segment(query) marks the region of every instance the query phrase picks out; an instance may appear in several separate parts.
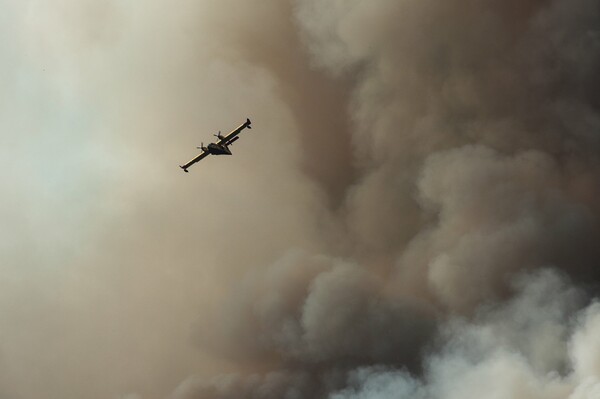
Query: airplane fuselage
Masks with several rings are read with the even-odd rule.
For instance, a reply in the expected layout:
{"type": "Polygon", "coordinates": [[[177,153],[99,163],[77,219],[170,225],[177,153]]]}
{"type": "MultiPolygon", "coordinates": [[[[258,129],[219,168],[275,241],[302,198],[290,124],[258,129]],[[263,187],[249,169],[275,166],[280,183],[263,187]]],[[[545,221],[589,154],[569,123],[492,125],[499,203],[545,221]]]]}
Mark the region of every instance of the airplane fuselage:
{"type": "Polygon", "coordinates": [[[221,145],[220,145],[216,143],[210,143],[207,147],[208,152],[213,155],[233,155],[228,147],[229,146],[221,145]]]}

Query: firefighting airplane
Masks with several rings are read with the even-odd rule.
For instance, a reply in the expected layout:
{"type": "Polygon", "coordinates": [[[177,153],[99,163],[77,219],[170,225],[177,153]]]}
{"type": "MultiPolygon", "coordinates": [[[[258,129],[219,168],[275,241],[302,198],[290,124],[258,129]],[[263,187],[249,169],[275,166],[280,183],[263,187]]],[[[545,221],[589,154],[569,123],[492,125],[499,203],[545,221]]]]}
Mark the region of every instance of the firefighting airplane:
{"type": "Polygon", "coordinates": [[[188,168],[209,155],[233,155],[228,147],[239,138],[238,134],[245,128],[251,129],[251,121],[247,118],[246,122],[241,125],[226,136],[222,136],[220,131],[215,135],[219,140],[215,143],[211,143],[205,147],[202,142],[200,147],[196,148],[203,150],[200,154],[185,164],[180,166],[187,174],[188,168]]]}

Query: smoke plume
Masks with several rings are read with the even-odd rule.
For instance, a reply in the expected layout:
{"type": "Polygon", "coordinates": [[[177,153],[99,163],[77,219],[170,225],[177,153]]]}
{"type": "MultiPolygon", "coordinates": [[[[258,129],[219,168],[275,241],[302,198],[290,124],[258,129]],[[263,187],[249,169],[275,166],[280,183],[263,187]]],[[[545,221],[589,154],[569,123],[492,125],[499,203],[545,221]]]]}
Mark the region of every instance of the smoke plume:
{"type": "Polygon", "coordinates": [[[139,2],[52,0],[16,4],[0,1],[0,71],[6,83],[0,98],[1,175],[9,183],[0,210],[7,231],[2,236],[0,299],[0,396],[20,398],[262,399],[513,398],[590,399],[600,397],[600,271],[600,5],[595,0],[401,0],[306,0],[139,2]],[[178,168],[212,132],[237,127],[248,116],[254,124],[232,148],[234,157],[209,157],[183,174],[178,168]]]}
{"type": "MultiPolygon", "coordinates": [[[[199,340],[240,362],[268,363],[268,372],[241,385],[239,378],[183,389],[180,397],[332,397],[336,398],[409,397],[481,397],[491,389],[506,397],[590,397],[594,383],[582,375],[575,347],[592,326],[596,305],[586,305],[587,294],[572,292],[571,282],[549,271],[526,279],[527,272],[550,267],[569,276],[576,284],[591,283],[591,296],[598,277],[598,127],[597,105],[600,8],[591,2],[445,2],[346,2],[296,1],[290,21],[309,55],[308,68],[316,68],[330,79],[345,85],[350,97],[338,118],[348,118],[353,170],[327,153],[328,166],[352,171],[340,207],[329,211],[334,233],[330,250],[314,259],[288,254],[261,273],[249,273],[206,328],[199,328],[199,340]],[[270,381],[283,373],[291,380],[281,386],[270,381]]],[[[307,174],[328,196],[337,191],[317,168],[307,174]]],[[[265,59],[256,62],[281,79],[280,65],[265,59]]],[[[307,97],[321,98],[320,89],[309,86],[294,89],[307,97]]],[[[303,156],[320,165],[324,154],[305,147],[303,156]]],[[[282,83],[289,91],[297,82],[286,77],[282,83]]],[[[300,136],[314,138],[300,126],[300,136]]],[[[320,120],[317,114],[300,117],[320,120]]],[[[347,149],[339,145],[332,154],[347,149]]]]}

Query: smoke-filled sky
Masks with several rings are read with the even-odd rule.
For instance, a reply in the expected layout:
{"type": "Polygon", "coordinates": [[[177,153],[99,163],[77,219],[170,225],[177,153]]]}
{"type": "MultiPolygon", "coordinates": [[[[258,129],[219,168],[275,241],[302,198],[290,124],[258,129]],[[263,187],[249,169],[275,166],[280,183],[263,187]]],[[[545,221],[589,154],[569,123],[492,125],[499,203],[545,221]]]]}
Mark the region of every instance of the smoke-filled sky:
{"type": "Polygon", "coordinates": [[[600,4],[595,0],[184,0],[180,1],[98,0],[0,0],[0,174],[5,184],[0,200],[0,397],[15,399],[326,399],[599,399],[600,393],[600,4]],[[248,116],[254,124],[232,148],[233,157],[208,157],[185,174],[176,166],[196,155],[196,146],[240,125],[248,116]]]}

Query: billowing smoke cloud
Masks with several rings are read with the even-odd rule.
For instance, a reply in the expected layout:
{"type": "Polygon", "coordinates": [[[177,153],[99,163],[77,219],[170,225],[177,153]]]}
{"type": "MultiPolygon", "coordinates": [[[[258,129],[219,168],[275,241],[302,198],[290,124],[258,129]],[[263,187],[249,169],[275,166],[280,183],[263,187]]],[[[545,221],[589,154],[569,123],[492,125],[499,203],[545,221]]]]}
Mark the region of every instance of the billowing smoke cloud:
{"type": "Polygon", "coordinates": [[[345,399],[428,398],[443,399],[484,397],[491,392],[505,398],[597,398],[600,389],[598,283],[600,216],[600,6],[593,0],[450,1],[418,0],[287,0],[155,3],[59,0],[1,4],[0,32],[13,31],[15,40],[0,39],[7,89],[0,95],[4,177],[15,184],[3,198],[1,215],[12,233],[3,235],[0,322],[4,327],[0,349],[0,395],[28,398],[326,398],[345,399]],[[255,126],[233,147],[234,157],[207,159],[186,176],[177,167],[210,132],[235,126],[249,115],[255,126]]]}
{"type": "Polygon", "coordinates": [[[583,295],[569,287],[568,283],[553,273],[547,271],[529,277],[520,283],[518,296],[498,308],[490,309],[470,323],[459,322],[450,324],[446,336],[447,340],[442,351],[429,359],[423,378],[417,379],[407,373],[388,369],[364,368],[350,374],[348,386],[330,397],[339,398],[473,398],[490,395],[511,398],[595,398],[600,393],[597,369],[586,361],[592,358],[597,362],[598,348],[597,334],[599,315],[597,302],[578,312],[583,295]],[[580,350],[585,347],[585,354],[580,350]]]}
{"type": "MultiPolygon", "coordinates": [[[[405,397],[442,398],[485,396],[489,389],[504,397],[592,397],[595,383],[582,375],[575,347],[595,344],[579,340],[594,323],[595,304],[584,310],[586,296],[549,271],[535,276],[516,287],[512,283],[524,272],[550,267],[562,270],[578,284],[597,282],[598,240],[598,86],[600,8],[594,2],[488,2],[482,5],[467,1],[435,2],[328,2],[315,0],[294,2],[295,22],[313,68],[321,68],[329,78],[346,84],[352,96],[346,109],[355,170],[341,206],[332,213],[338,234],[333,253],[351,261],[329,256],[311,259],[284,257],[262,273],[250,274],[206,328],[198,329],[198,339],[236,361],[263,364],[290,379],[284,390],[269,383],[270,373],[237,389],[239,381],[182,387],[182,397],[302,397],[369,398],[405,397]],[[295,378],[299,372],[311,381],[309,390],[295,378]],[[219,338],[207,338],[206,329],[219,338]],[[509,300],[505,305],[484,306],[509,300]],[[468,320],[457,324],[458,315],[468,320]]],[[[307,98],[315,93],[302,91],[307,98]]]]}
{"type": "MultiPolygon", "coordinates": [[[[226,345],[221,352],[230,352],[232,357],[249,356],[257,360],[282,359],[291,364],[298,363],[317,365],[332,363],[336,365],[372,363],[400,358],[408,364],[417,364],[421,347],[432,334],[431,311],[385,293],[384,282],[371,275],[358,265],[324,257],[309,257],[300,253],[291,253],[275,264],[257,281],[250,277],[219,311],[219,322],[202,329],[204,333],[215,335],[217,340],[227,336],[226,345]]],[[[202,335],[202,341],[206,343],[207,337],[202,335]]]]}

